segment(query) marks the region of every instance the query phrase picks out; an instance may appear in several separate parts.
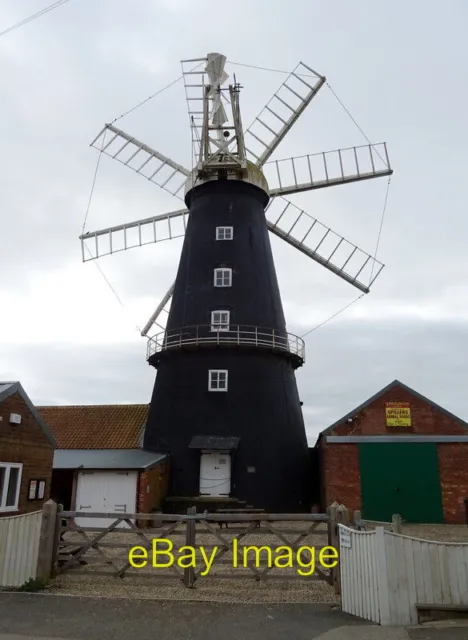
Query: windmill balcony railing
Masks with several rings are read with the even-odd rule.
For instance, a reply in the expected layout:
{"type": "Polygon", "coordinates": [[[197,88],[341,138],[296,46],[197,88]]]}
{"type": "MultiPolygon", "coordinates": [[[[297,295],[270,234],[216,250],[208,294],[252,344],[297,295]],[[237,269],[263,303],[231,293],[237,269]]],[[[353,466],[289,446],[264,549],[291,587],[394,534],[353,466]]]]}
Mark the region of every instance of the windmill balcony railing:
{"type": "Polygon", "coordinates": [[[287,353],[304,363],[305,357],[305,343],[299,336],[274,329],[255,326],[237,325],[230,324],[222,326],[204,325],[187,326],[179,329],[164,331],[155,335],[148,340],[147,358],[149,359],[156,354],[173,349],[180,349],[185,347],[208,346],[214,345],[225,346],[245,346],[263,348],[287,353]]]}

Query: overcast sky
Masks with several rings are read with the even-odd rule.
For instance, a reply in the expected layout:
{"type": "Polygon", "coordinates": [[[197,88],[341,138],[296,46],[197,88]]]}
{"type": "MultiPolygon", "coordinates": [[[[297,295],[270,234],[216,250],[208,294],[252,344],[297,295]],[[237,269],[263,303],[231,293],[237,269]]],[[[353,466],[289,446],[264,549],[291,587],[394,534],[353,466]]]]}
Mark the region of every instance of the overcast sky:
{"type": "MultiPolygon", "coordinates": [[[[142,327],[173,280],[181,249],[180,239],[104,257],[99,263],[125,307],[121,306],[93,262],[82,263],[79,242],[98,154],[89,144],[103,126],[179,76],[181,60],[219,51],[228,57],[227,71],[242,83],[241,105],[244,123],[250,123],[285,78],[280,72],[254,70],[242,64],[289,71],[301,60],[323,75],[372,142],[386,141],[394,170],[378,256],[386,265],[370,294],[306,338],[306,363],[297,376],[310,442],[319,432],[396,378],[468,421],[468,230],[466,183],[468,136],[466,105],[468,100],[467,45],[468,4],[462,0],[365,0],[320,2],[316,0],[242,0],[220,3],[203,0],[74,0],[0,39],[1,226],[0,238],[0,380],[20,380],[35,404],[149,403],[155,372],[145,361],[146,343],[136,328],[142,327]]],[[[271,238],[289,331],[302,335],[356,298],[360,292],[277,238],[271,238]]],[[[367,251],[374,253],[387,185],[386,178],[293,196],[293,201],[367,251]]],[[[102,159],[86,226],[88,231],[177,209],[181,203],[110,158],[102,159]]],[[[190,141],[183,86],[180,82],[115,124],[181,163],[190,166],[190,141]]],[[[289,157],[367,142],[328,88],[324,86],[273,157],[289,157]]],[[[0,0],[0,31],[42,8],[47,0],[0,0]]]]}

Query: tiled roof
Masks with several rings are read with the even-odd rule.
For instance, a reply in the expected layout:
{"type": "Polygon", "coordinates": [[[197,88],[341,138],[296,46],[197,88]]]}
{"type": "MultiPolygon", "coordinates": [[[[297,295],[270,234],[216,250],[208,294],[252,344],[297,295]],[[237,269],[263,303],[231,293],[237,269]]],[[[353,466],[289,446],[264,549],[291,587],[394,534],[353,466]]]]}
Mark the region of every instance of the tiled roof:
{"type": "Polygon", "coordinates": [[[131,449],[139,447],[141,436],[147,417],[149,405],[98,405],[76,406],[48,406],[36,407],[39,413],[47,424],[55,437],[58,449],[131,449]]]}

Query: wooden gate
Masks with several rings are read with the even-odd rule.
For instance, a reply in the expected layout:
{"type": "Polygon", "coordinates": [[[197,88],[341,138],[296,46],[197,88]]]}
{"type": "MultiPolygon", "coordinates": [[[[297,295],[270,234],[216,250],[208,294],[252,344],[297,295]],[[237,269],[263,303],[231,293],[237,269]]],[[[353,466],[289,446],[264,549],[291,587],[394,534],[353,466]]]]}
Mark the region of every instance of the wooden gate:
{"type": "Polygon", "coordinates": [[[198,579],[207,577],[230,578],[252,578],[256,580],[324,580],[331,585],[338,568],[329,568],[333,561],[328,552],[328,559],[321,563],[327,553],[327,548],[335,542],[329,531],[329,516],[323,514],[197,514],[193,506],[186,514],[118,514],[86,513],[86,518],[108,519],[109,526],[79,526],[75,520],[83,515],[78,512],[60,512],[56,515],[60,519],[58,540],[54,566],[55,575],[70,571],[86,576],[103,575],[111,577],[148,576],[155,578],[175,578],[182,581],[187,587],[193,587],[198,579]],[[128,528],[120,528],[121,523],[126,523],[128,528]]]}

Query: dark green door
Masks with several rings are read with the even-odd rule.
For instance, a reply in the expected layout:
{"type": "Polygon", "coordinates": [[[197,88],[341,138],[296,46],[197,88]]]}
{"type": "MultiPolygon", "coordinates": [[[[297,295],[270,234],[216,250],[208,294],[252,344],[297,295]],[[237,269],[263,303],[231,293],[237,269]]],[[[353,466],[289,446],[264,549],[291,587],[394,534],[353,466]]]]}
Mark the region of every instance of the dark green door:
{"type": "Polygon", "coordinates": [[[359,445],[362,501],[362,518],[370,520],[390,522],[393,514],[400,514],[405,521],[415,523],[443,523],[442,503],[436,443],[364,443],[359,445]]]}

